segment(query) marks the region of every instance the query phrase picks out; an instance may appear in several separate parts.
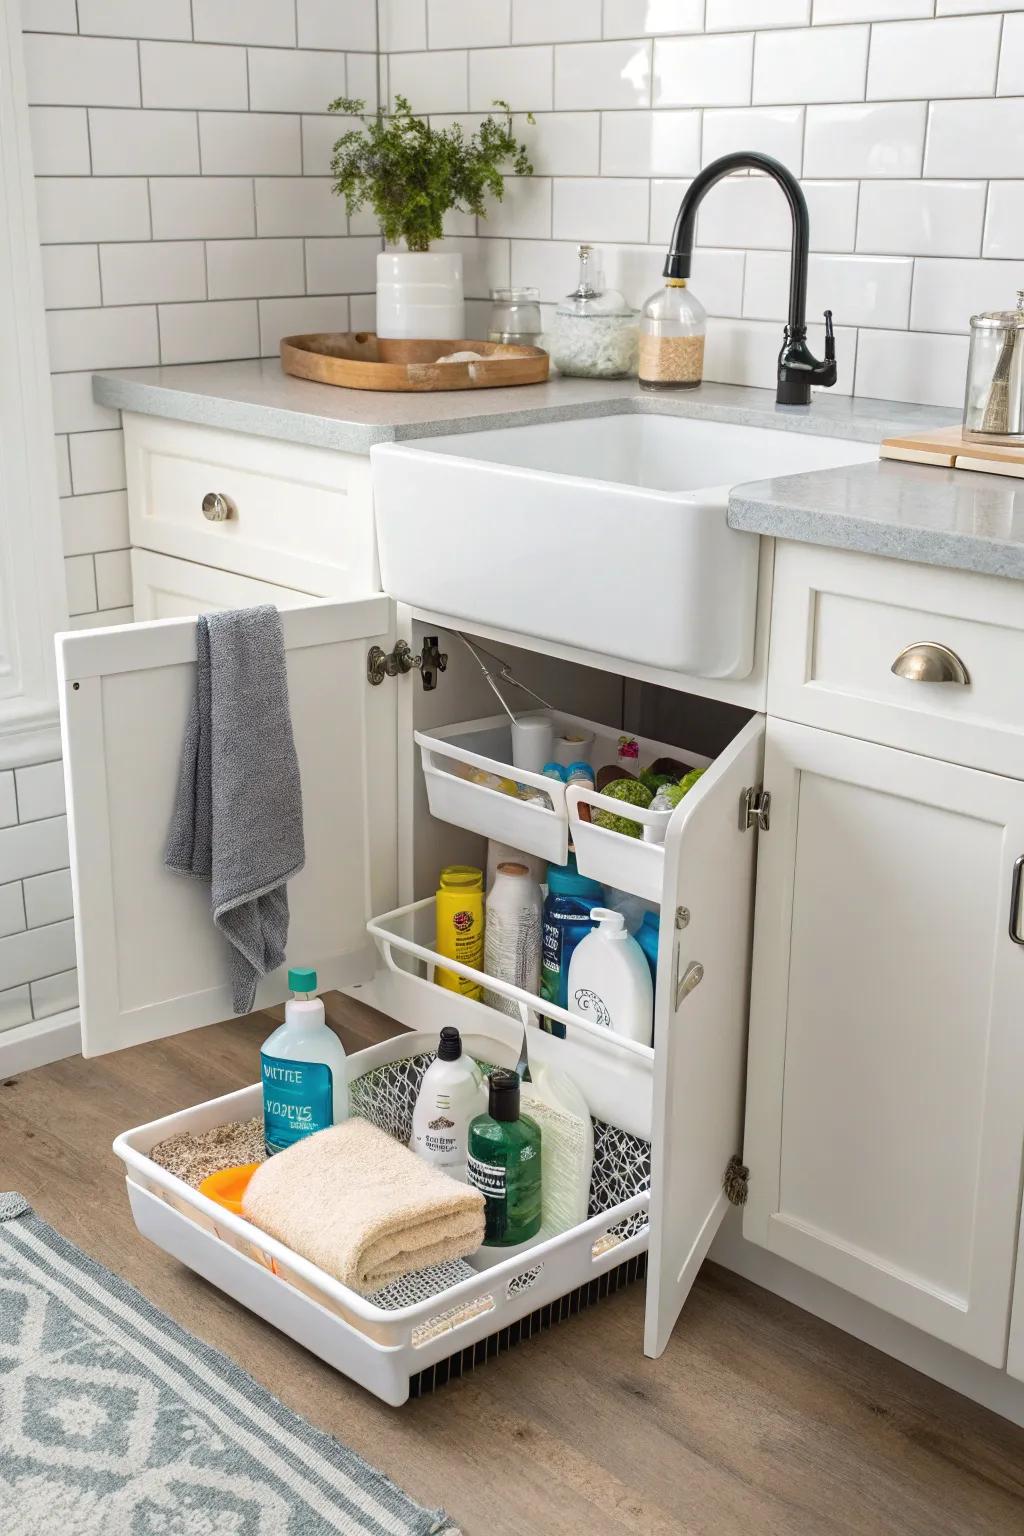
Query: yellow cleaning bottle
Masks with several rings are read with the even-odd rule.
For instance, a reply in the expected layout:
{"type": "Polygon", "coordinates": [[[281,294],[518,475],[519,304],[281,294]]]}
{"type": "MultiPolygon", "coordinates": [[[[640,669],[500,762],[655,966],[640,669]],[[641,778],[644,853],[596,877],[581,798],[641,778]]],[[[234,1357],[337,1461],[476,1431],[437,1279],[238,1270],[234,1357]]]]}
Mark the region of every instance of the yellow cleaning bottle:
{"type": "MultiPolygon", "coordinates": [[[[442,870],[436,900],[436,948],[441,955],[479,970],[483,968],[484,948],[484,902],[482,869],[467,866],[449,866],[442,870]]],[[[479,984],[440,967],[435,970],[436,984],[479,1001],[483,990],[479,984]]]]}

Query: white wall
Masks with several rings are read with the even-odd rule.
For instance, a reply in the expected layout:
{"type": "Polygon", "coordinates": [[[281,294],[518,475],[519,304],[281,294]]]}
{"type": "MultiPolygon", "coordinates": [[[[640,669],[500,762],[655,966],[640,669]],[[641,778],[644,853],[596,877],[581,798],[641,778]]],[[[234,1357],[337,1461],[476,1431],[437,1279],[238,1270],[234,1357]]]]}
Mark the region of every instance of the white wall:
{"type": "MultiPolygon", "coordinates": [[[[502,0],[389,0],[389,89],[407,94],[416,110],[459,116],[484,110],[497,95],[537,117],[535,130],[518,123],[533,150],[537,177],[515,186],[473,241],[472,221],[452,221],[467,255],[468,292],[478,299],[500,282],[532,283],[552,302],[574,284],[576,241],[600,243],[608,276],[638,305],[655,287],[681,195],[694,171],[728,149],[755,148],[774,154],[802,178],[811,213],[810,315],[834,309],[842,391],[945,405],[961,404],[970,313],[983,308],[1013,307],[1024,266],[1024,0],[1000,8],[979,0],[502,0]]],[[[787,292],[788,213],[777,189],[762,178],[741,176],[709,193],[699,225],[692,286],[713,315],[706,363],[709,378],[772,386],[787,292]]],[[[488,306],[473,306],[477,335],[488,306]]],[[[809,337],[820,351],[820,325],[809,337]]]]}

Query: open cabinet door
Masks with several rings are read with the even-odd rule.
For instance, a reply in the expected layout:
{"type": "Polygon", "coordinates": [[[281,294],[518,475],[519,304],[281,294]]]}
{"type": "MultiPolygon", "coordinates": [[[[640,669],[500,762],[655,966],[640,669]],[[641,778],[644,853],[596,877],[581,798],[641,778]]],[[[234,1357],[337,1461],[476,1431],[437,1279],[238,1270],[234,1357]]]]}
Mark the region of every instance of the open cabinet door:
{"type": "Polygon", "coordinates": [[[743,729],[681,803],[668,828],[656,999],[650,1256],[644,1348],[647,1355],[660,1356],[728,1205],[722,1185],[730,1157],[741,1150],[757,832],[747,827],[743,808],[746,789],[761,787],[766,721],[758,714],[743,729]]]}
{"type": "MultiPolygon", "coordinates": [[[[208,1024],[233,1015],[226,941],[212,924],[209,885],[166,870],[163,853],[177,779],[184,726],[195,683],[195,619],[190,617],[61,635],[57,647],[84,1054],[95,1055],[208,1024]]],[[[394,882],[395,762],[395,688],[370,688],[366,678],[366,651],[374,638],[386,644],[394,620],[391,599],[376,595],[366,599],[323,603],[282,613],[293,729],[302,782],[306,863],[289,885],[290,925],[288,948],[292,963],[315,966],[322,989],[364,982],[374,970],[367,930],[372,882],[394,882]],[[389,821],[391,866],[386,864],[389,821]]],[[[260,983],[256,1007],[277,1003],[287,994],[285,966],[260,983]]]]}

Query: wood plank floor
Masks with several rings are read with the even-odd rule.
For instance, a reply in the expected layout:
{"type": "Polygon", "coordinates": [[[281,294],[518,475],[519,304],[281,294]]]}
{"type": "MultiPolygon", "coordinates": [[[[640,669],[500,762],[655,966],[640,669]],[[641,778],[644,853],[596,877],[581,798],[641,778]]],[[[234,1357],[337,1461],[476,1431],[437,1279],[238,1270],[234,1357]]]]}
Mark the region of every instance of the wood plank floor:
{"type": "MultiPolygon", "coordinates": [[[[71,1058],[0,1085],[0,1188],[18,1188],[57,1229],[131,1282],[184,1326],[226,1351],[287,1404],[351,1446],[426,1504],[444,1504],[470,1536],[765,1536],[1018,1536],[1024,1532],[1024,1432],[870,1348],[727,1272],[706,1264],[663,1359],[652,1363],[641,1353],[643,1289],[637,1285],[418,1403],[388,1409],[137,1236],[110,1141],[120,1130],[252,1082],[266,1018],[228,1023],[92,1061],[71,1058]]],[[[392,1022],[338,998],[333,1018],[349,1050],[394,1032],[392,1022]]]]}

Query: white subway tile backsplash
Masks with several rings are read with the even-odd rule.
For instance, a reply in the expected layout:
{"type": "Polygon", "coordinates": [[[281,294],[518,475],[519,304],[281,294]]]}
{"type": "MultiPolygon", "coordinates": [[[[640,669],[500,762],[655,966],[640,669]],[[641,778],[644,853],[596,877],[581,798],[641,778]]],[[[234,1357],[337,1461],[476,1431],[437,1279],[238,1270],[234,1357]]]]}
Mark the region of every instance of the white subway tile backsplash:
{"type": "Polygon", "coordinates": [[[153,180],[150,184],[154,240],[178,240],[244,237],[255,235],[253,182],[247,178],[222,178],[205,176],[198,178],[162,178],[153,180]]]}
{"type": "Polygon", "coordinates": [[[991,184],[989,190],[982,254],[986,257],[1009,259],[1024,259],[1024,180],[1018,181],[998,181],[991,184]]]}
{"type": "Polygon", "coordinates": [[[601,115],[601,171],[603,176],[651,176],[668,177],[693,175],[700,167],[701,114],[696,111],[661,110],[652,112],[608,112],[601,115]]]}
{"type": "Polygon", "coordinates": [[[722,106],[750,104],[754,36],[749,33],[712,36],[659,39],[654,43],[654,106],[722,106]]]}
{"type": "Polygon", "coordinates": [[[1002,17],[994,15],[926,21],[895,22],[873,27],[866,94],[868,99],[881,100],[990,95],[994,92],[1002,17]]]}
{"type": "Polygon", "coordinates": [[[697,32],[703,31],[705,0],[604,0],[604,37],[616,38],[697,32]]]}
{"type": "Polygon", "coordinates": [[[68,920],[42,928],[28,929],[0,940],[0,973],[6,982],[17,984],[29,982],[45,974],[73,967],[75,962],[74,923],[68,920]]]}
{"type": "Polygon", "coordinates": [[[192,0],[194,36],[196,40],[213,43],[261,44],[288,47],[296,44],[295,6],[278,0],[246,0],[240,5],[237,0],[192,0]]]}
{"type": "Polygon", "coordinates": [[[615,42],[557,45],[554,55],[554,105],[557,110],[584,110],[646,107],[651,104],[651,68],[652,44],[645,41],[615,42]]]}
{"type": "Polygon", "coordinates": [[[988,12],[995,8],[1008,12],[1024,9],[1024,0],[1002,0],[998,7],[994,7],[993,0],[937,0],[936,12],[938,16],[953,14],[988,12]]]}
{"type": "Polygon", "coordinates": [[[27,33],[23,38],[29,104],[132,106],[140,104],[138,51],[136,42],[127,40],[27,33]]]}
{"type": "Polygon", "coordinates": [[[192,23],[190,0],[78,0],[78,29],[82,34],[109,35],[125,38],[151,38],[173,40],[191,39],[192,23]]]}
{"type": "MultiPolygon", "coordinates": [[[[255,357],[259,355],[256,306],[253,300],[224,301],[159,306],[161,347],[161,362],[165,364],[213,361],[255,357]]],[[[103,592],[99,557],[97,564],[100,607],[118,606],[131,602],[130,579],[126,597],[103,592]]]]}
{"type": "Polygon", "coordinates": [[[536,175],[597,175],[600,168],[601,116],[598,112],[547,112],[538,115],[531,124],[523,114],[514,116],[513,129],[516,136],[526,146],[536,175]]]}
{"type": "Polygon", "coordinates": [[[296,116],[274,113],[201,112],[198,117],[203,175],[302,174],[302,157],[300,119],[296,116]]]}
{"type": "Polygon", "coordinates": [[[94,175],[149,175],[198,174],[200,166],[195,117],[190,113],[161,110],[125,110],[89,109],[89,126],[94,175]]]}
{"type": "Polygon", "coordinates": [[[11,770],[0,772],[0,828],[15,824],[18,820],[17,802],[15,789],[14,774],[11,770]]]}
{"type": "MultiPolygon", "coordinates": [[[[752,386],[775,390],[777,361],[782,335],[781,322],[711,317],[709,321],[705,357],[704,376],[711,381],[752,386]]],[[[851,394],[856,360],[858,331],[835,327],[839,372],[838,380],[831,393],[845,395],[851,394]]],[[[808,343],[812,351],[821,356],[824,344],[824,328],[821,323],[808,326],[808,343]]]]}
{"type": "Polygon", "coordinates": [[[916,261],[910,323],[913,330],[958,333],[968,333],[970,315],[985,310],[1000,310],[1013,308],[1016,289],[1024,287],[1024,261],[954,260],[920,258],[916,261]]]}
{"type": "Polygon", "coordinates": [[[23,823],[63,816],[65,809],[63,770],[62,761],[57,760],[18,769],[15,774],[18,803],[19,821],[23,823]]]}
{"type": "Polygon", "coordinates": [[[772,155],[799,176],[802,162],[804,121],[803,106],[781,105],[780,106],[709,109],[704,111],[701,144],[701,158],[704,165],[724,154],[749,149],[772,155]]]}
{"type": "Polygon", "coordinates": [[[64,553],[68,556],[79,556],[126,547],[130,542],[126,491],[119,490],[108,492],[62,498],[60,508],[64,553]]]}
{"type": "Polygon", "coordinates": [[[303,48],[317,48],[374,52],[377,46],[377,26],[376,7],[365,0],[297,0],[298,47],[303,48]]]}
{"type": "Polygon", "coordinates": [[[32,1018],[30,992],[28,984],[0,991],[0,1032],[28,1023],[32,1018]]]}
{"type": "Polygon", "coordinates": [[[648,233],[649,188],[646,180],[606,177],[597,178],[558,178],[554,182],[552,235],[557,239],[565,239],[626,242],[645,241],[648,233]]]}
{"type": "Polygon", "coordinates": [[[86,109],[77,107],[31,107],[29,113],[33,166],[36,176],[53,176],[90,175],[90,150],[86,109]]]}
{"type": "MultiPolygon", "coordinates": [[[[103,610],[127,606],[132,602],[132,592],[129,550],[122,550],[95,554],[95,561],[98,609],[103,610]]],[[[230,354],[224,353],[225,358],[230,354]]]]}
{"type": "MultiPolygon", "coordinates": [[[[762,176],[732,176],[720,182],[706,198],[701,207],[698,224],[698,242],[713,245],[789,250],[792,243],[792,219],[786,200],[772,179],[762,176]]],[[[810,216],[811,251],[852,251],[855,243],[857,207],[857,186],[855,182],[803,182],[803,188],[810,216]]]]}
{"type": "Polygon", "coordinates": [[[894,253],[942,256],[972,256],[980,253],[986,202],[986,182],[865,181],[860,190],[857,245],[859,250],[878,253],[894,253]]]}
{"type": "Polygon", "coordinates": [[[325,111],[332,100],[346,94],[345,55],[340,53],[311,50],[252,48],[248,50],[250,105],[253,111],[282,111],[286,112],[325,111]]]}
{"type": "Polygon", "coordinates": [[[568,242],[553,242],[549,240],[512,239],[511,244],[511,283],[517,286],[532,286],[538,289],[542,301],[557,302],[576,286],[579,262],[576,244],[568,242]]]}
{"type": "Polygon", "coordinates": [[[304,115],[301,120],[302,168],[306,175],[316,176],[329,174],[334,145],[349,128],[355,126],[355,120],[349,117],[325,115],[304,115]]]}
{"type": "Polygon", "coordinates": [[[67,435],[54,435],[57,474],[58,492],[59,497],[71,496],[71,479],[70,460],[67,435]]]}
{"type": "Polygon", "coordinates": [[[77,970],[73,968],[63,972],[33,980],[30,985],[33,1016],[37,1020],[70,1010],[77,1006],[79,997],[78,991],[77,970]]]}
{"type": "Polygon", "coordinates": [[[810,103],[863,100],[870,28],[866,26],[790,30],[758,33],[754,56],[753,103],[810,103]]]}
{"type": "Polygon", "coordinates": [[[813,0],[812,20],[815,25],[869,21],[883,21],[932,17],[934,10],[934,0],[813,0]]]}
{"type": "Polygon", "coordinates": [[[94,244],[82,245],[50,245],[41,247],[44,295],[46,307],[50,309],[98,306],[101,302],[97,249],[94,244]]]}
{"type": "Polygon", "coordinates": [[[35,183],[40,237],[43,244],[52,243],[145,239],[150,235],[149,205],[146,180],[131,178],[39,177],[35,183]]]}
{"type": "Polygon", "coordinates": [[[811,0],[706,0],[705,30],[709,32],[728,30],[748,30],[781,27],[800,27],[810,23],[811,0]]]}
{"type": "MultiPolygon", "coordinates": [[[[901,258],[812,254],[809,264],[807,306],[809,315],[832,309],[836,326],[907,327],[914,262],[901,258]]],[[[743,314],[753,318],[783,317],[786,312],[789,283],[789,258],[786,252],[754,252],[747,254],[743,314]]]]}
{"type": "Polygon", "coordinates": [[[376,326],[376,305],[375,294],[358,294],[349,296],[349,325],[352,330],[374,330],[376,326]]]}
{"type": "Polygon", "coordinates": [[[154,308],[147,306],[127,306],[101,309],[50,311],[47,316],[50,368],[56,372],[152,365],[160,361],[154,308]]]}
{"type": "Polygon", "coordinates": [[[68,846],[66,817],[60,816],[52,819],[25,823],[3,829],[0,833],[0,884],[67,867],[68,863],[68,846]]]}
{"type": "MultiPolygon", "coordinates": [[[[335,238],[314,238],[305,240],[306,291],[311,294],[366,293],[376,291],[376,259],[383,246],[378,236],[348,236],[335,238]]],[[[478,242],[485,245],[491,242],[478,242]]]]}
{"type": "Polygon", "coordinates": [[[389,56],[395,52],[423,50],[427,45],[426,12],[426,0],[377,0],[380,20],[380,46],[383,53],[389,56]]]}
{"type": "Polygon", "coordinates": [[[75,0],[23,0],[21,8],[21,25],[25,32],[56,32],[77,33],[78,25],[75,0]]]}
{"type": "Polygon", "coordinates": [[[503,202],[489,201],[486,222],[482,227],[487,236],[509,236],[514,234],[526,238],[544,238],[551,235],[552,199],[552,182],[549,178],[536,177],[532,178],[506,178],[503,202]]]}
{"type": "MultiPolygon", "coordinates": [[[[463,111],[468,110],[468,57],[466,51],[439,51],[426,53],[401,53],[390,57],[388,75],[392,106],[399,93],[407,98],[415,112],[424,113],[463,111]]],[[[317,104],[308,101],[306,111],[317,104]]]]}
{"type": "Polygon", "coordinates": [[[132,605],[77,615],[69,618],[69,629],[74,630],[93,629],[99,626],[111,626],[134,623],[134,611],[132,605]]]}
{"type": "Polygon", "coordinates": [[[349,327],[347,295],[260,299],[259,304],[259,322],[262,356],[277,356],[282,336],[323,331],[346,331],[349,327]]]}
{"type": "MultiPolygon", "coordinates": [[[[74,620],[78,615],[93,614],[96,610],[96,591],[94,558],[91,554],[82,556],[65,556],[65,571],[69,616],[74,628],[74,620]]],[[[0,868],[2,868],[2,849],[0,849],[0,868]]]]}
{"type": "Polygon", "coordinates": [[[332,194],[330,179],[307,176],[303,178],[279,178],[257,179],[255,185],[257,233],[260,237],[269,236],[287,237],[343,234],[348,231],[344,200],[332,194]]]}
{"type": "MultiPolygon", "coordinates": [[[[602,36],[601,0],[512,0],[512,42],[517,43],[536,43],[597,40],[602,36]]],[[[448,4],[462,5],[464,0],[447,0],[448,4]]]]}
{"type": "MultiPolygon", "coordinates": [[[[427,26],[430,48],[449,49],[508,45],[511,40],[511,0],[489,0],[485,5],[466,5],[463,0],[427,0],[427,26]]],[[[515,42],[532,40],[516,38],[515,42]]]]}
{"type": "Polygon", "coordinates": [[[859,332],[856,383],[857,394],[868,397],[917,402],[939,406],[960,407],[963,400],[968,344],[967,337],[863,329],[859,332]]]}
{"type": "Polygon", "coordinates": [[[539,46],[514,48],[472,50],[469,54],[469,106],[472,111],[488,112],[496,100],[507,101],[515,111],[545,111],[553,107],[552,55],[550,47],[539,46]]]}
{"type": "MultiPolygon", "coordinates": [[[[70,870],[61,870],[33,877],[24,882],[24,912],[28,927],[33,928],[60,922],[73,916],[70,870]]],[[[18,887],[0,887],[0,900],[5,892],[18,887]]]]}
{"type": "Polygon", "coordinates": [[[932,104],[929,113],[928,136],[924,160],[924,175],[930,177],[1018,177],[1021,171],[1021,145],[1024,141],[1024,99],[1001,98],[990,100],[940,101],[932,104]]]}
{"type": "Polygon", "coordinates": [[[689,181],[680,179],[654,179],[650,185],[650,239],[666,248],[673,230],[682,198],[689,181]]]}
{"type": "Polygon", "coordinates": [[[246,53],[244,48],[187,43],[143,41],[139,44],[142,87],[142,103],[143,107],[234,109],[245,110],[249,104],[246,53]]]}
{"type": "Polygon", "coordinates": [[[435,250],[462,254],[463,260],[463,275],[464,291],[467,298],[488,299],[491,288],[508,286],[510,282],[509,240],[503,238],[447,237],[431,246],[435,250]]]}
{"type": "Polygon", "coordinates": [[[209,241],[206,246],[208,297],[212,300],[301,294],[306,290],[302,241],[298,239],[252,239],[248,240],[209,241]]]}
{"type": "MultiPolygon", "coordinates": [[[[694,252],[691,272],[692,288],[709,314],[715,316],[740,316],[742,312],[744,276],[746,255],[743,251],[703,248],[697,247],[694,252]]],[[[659,264],[658,271],[660,276],[661,253],[659,249],[659,264]]],[[[654,291],[658,284],[657,279],[650,290],[654,291]]]]}
{"type": "MultiPolygon", "coordinates": [[[[804,159],[804,175],[822,177],[912,177],[920,175],[925,138],[926,103],[915,103],[816,105],[807,108],[804,159]]],[[[925,174],[942,174],[933,171],[926,165],[925,174]]]]}
{"type": "Polygon", "coordinates": [[[0,887],[0,938],[21,931],[27,926],[22,882],[12,882],[0,887]]]}
{"type": "Polygon", "coordinates": [[[179,241],[125,242],[100,245],[100,262],[104,302],[110,305],[198,300],[206,296],[204,247],[201,242],[180,240],[179,241]]]}
{"type": "Polygon", "coordinates": [[[73,434],[69,441],[73,494],[77,496],[123,489],[126,484],[123,433],[117,430],[73,434]]]}
{"type": "Polygon", "coordinates": [[[1003,24],[997,87],[999,95],[1024,95],[1024,13],[1005,17],[1003,24]]]}
{"type": "Polygon", "coordinates": [[[92,370],[82,372],[56,374],[52,375],[52,389],[55,427],[58,432],[95,430],[119,426],[119,412],[98,404],[93,398],[92,370]]]}
{"type": "Polygon", "coordinates": [[[377,110],[379,95],[378,84],[380,77],[377,56],[370,54],[353,52],[346,56],[347,95],[367,103],[366,110],[373,112],[377,110]]]}

